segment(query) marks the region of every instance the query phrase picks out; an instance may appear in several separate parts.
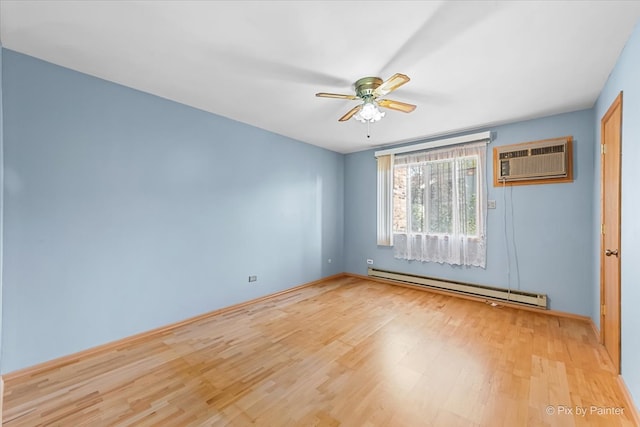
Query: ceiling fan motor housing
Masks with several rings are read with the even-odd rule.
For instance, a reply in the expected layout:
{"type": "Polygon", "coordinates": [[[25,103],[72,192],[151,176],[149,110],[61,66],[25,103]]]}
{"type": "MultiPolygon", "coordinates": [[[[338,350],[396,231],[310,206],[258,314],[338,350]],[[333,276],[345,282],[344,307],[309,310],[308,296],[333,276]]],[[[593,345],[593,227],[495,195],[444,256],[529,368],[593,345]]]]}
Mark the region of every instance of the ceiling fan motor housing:
{"type": "Polygon", "coordinates": [[[355,85],[356,95],[360,98],[364,99],[373,96],[373,91],[380,86],[383,82],[382,78],[376,77],[365,77],[356,81],[355,85]]]}

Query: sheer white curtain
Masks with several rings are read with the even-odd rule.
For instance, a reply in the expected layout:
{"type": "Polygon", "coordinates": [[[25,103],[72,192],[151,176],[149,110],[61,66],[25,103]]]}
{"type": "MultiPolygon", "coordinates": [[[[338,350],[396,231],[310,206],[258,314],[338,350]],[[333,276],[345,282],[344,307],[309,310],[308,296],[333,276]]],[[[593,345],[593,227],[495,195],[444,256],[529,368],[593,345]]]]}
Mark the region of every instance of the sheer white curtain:
{"type": "Polygon", "coordinates": [[[393,211],[394,215],[393,234],[394,256],[402,259],[486,267],[486,143],[482,142],[394,156],[394,176],[393,211]],[[399,211],[404,211],[403,220],[397,220],[399,211]]]}
{"type": "Polygon", "coordinates": [[[384,246],[391,246],[393,243],[391,222],[392,200],[393,174],[393,168],[394,154],[382,156],[377,158],[377,214],[377,245],[384,246]]]}

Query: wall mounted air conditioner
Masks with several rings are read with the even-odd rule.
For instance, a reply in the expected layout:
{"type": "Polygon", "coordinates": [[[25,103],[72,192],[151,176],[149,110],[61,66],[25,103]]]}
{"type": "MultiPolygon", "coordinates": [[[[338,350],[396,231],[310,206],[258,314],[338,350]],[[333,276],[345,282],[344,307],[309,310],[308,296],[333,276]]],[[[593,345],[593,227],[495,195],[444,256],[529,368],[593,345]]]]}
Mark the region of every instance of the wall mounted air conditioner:
{"type": "Polygon", "coordinates": [[[494,186],[532,184],[562,182],[572,182],[572,136],[560,138],[494,147],[493,151],[494,173],[494,186]]]}

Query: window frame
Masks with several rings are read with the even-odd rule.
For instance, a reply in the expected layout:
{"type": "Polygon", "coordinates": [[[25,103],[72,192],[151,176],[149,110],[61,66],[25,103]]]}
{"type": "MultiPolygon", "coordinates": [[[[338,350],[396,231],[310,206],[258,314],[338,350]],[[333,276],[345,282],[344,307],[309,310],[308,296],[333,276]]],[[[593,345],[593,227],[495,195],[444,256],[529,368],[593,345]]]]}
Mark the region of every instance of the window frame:
{"type": "MultiPolygon", "coordinates": [[[[459,137],[379,151],[375,154],[379,161],[381,156],[390,156],[393,169],[384,171],[387,180],[383,183],[389,186],[381,187],[380,161],[378,171],[378,237],[382,228],[392,237],[382,244],[378,239],[378,245],[394,246],[394,256],[400,259],[444,263],[455,265],[486,267],[487,187],[487,145],[490,141],[491,132],[485,132],[464,137],[459,137]],[[460,218],[466,222],[464,227],[453,226],[452,232],[446,233],[435,231],[428,231],[430,227],[428,216],[424,217],[424,231],[410,231],[412,226],[410,221],[406,221],[406,231],[396,227],[394,205],[397,194],[393,181],[398,167],[406,167],[407,172],[413,164],[426,168],[428,163],[448,162],[453,164],[455,170],[451,179],[460,190],[467,188],[461,173],[470,168],[462,159],[475,157],[475,222],[475,234],[460,233],[459,230],[465,230],[469,223],[466,215],[460,218]],[[385,210],[380,209],[381,194],[385,197],[385,210]],[[439,149],[433,150],[431,145],[439,149]]],[[[411,214],[411,195],[407,193],[406,184],[401,190],[401,197],[406,197],[403,215],[411,214]]],[[[430,198],[428,187],[424,187],[425,194],[423,198],[430,198]]],[[[457,199],[459,189],[455,189],[452,197],[457,199]]],[[[403,179],[410,183],[408,172],[403,179]]],[[[424,207],[423,215],[428,215],[429,211],[424,207]]],[[[470,206],[466,201],[464,206],[470,206]]]]}

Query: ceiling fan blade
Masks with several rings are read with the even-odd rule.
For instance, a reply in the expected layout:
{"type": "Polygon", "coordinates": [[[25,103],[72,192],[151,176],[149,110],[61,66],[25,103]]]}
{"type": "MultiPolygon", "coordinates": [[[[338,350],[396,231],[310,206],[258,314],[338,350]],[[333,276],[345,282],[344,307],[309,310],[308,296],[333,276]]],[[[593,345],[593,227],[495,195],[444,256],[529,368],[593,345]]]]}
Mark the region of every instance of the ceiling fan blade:
{"type": "Polygon", "coordinates": [[[352,109],[339,119],[340,122],[343,122],[348,120],[358,112],[359,112],[362,107],[362,105],[358,105],[352,109]]]}
{"type": "Polygon", "coordinates": [[[416,107],[416,105],[406,103],[398,101],[384,99],[382,100],[378,100],[377,102],[380,107],[382,107],[407,113],[414,111],[416,107]]]}
{"type": "Polygon", "coordinates": [[[374,97],[383,96],[395,90],[406,83],[411,79],[404,74],[396,73],[391,77],[384,82],[378,87],[373,91],[374,97]]]}
{"type": "Polygon", "coordinates": [[[320,92],[322,93],[316,93],[316,96],[319,97],[331,98],[346,99],[354,100],[359,99],[357,96],[353,95],[338,94],[330,93],[326,93],[320,92]]]}

